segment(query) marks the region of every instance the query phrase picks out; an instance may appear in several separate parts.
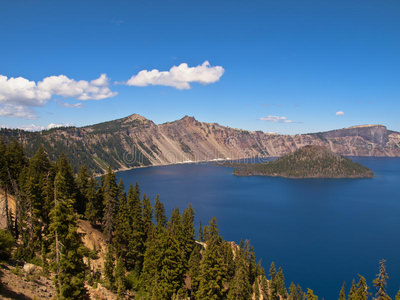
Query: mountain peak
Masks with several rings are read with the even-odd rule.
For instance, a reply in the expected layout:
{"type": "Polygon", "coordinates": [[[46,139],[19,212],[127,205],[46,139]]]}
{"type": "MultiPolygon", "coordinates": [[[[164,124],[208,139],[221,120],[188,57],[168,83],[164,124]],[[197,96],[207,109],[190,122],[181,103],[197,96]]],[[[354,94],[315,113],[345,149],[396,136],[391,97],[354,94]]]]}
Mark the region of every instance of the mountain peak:
{"type": "Polygon", "coordinates": [[[126,120],[127,121],[132,121],[136,120],[143,121],[148,120],[148,119],[138,114],[132,114],[125,118],[126,120]]]}

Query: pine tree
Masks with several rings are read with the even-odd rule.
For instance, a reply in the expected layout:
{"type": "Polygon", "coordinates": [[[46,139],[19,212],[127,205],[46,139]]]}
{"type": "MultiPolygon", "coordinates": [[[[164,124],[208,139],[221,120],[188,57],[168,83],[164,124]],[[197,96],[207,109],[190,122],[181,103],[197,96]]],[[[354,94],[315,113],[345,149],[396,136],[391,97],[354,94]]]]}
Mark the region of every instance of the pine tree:
{"type": "Polygon", "coordinates": [[[103,228],[103,232],[105,236],[107,242],[110,243],[112,239],[114,231],[117,213],[118,211],[118,187],[117,187],[115,174],[110,167],[109,167],[106,175],[102,184],[102,188],[104,205],[103,228]]]}
{"type": "Polygon", "coordinates": [[[89,201],[88,196],[90,193],[91,184],[90,183],[90,175],[86,165],[83,165],[78,173],[78,175],[76,181],[77,189],[77,194],[75,208],[78,214],[82,215],[85,214],[86,208],[87,205],[89,201]]]}
{"type": "Polygon", "coordinates": [[[142,223],[141,221],[143,228],[143,243],[146,243],[149,237],[152,233],[154,229],[154,225],[152,220],[153,218],[153,209],[151,204],[150,199],[146,194],[143,195],[142,204],[142,223]]]}
{"type": "Polygon", "coordinates": [[[259,280],[257,277],[255,281],[254,292],[255,300],[260,300],[261,295],[260,294],[259,280]]]}
{"type": "Polygon", "coordinates": [[[143,263],[145,249],[144,240],[144,233],[142,221],[142,210],[140,198],[140,191],[137,182],[134,189],[131,184],[128,191],[128,195],[127,199],[130,217],[131,227],[131,234],[128,241],[129,245],[129,250],[127,255],[128,257],[128,269],[134,269],[137,275],[139,275],[141,271],[143,263]]]}
{"type": "Polygon", "coordinates": [[[371,294],[371,293],[368,292],[369,288],[364,277],[360,275],[358,275],[360,279],[357,285],[357,289],[356,294],[357,300],[368,300],[368,299],[371,294]]]}
{"type": "Polygon", "coordinates": [[[339,298],[338,300],[346,300],[345,291],[345,283],[344,281],[340,291],[339,298]]]}
{"type": "Polygon", "coordinates": [[[348,300],[357,300],[357,296],[356,289],[355,280],[353,279],[352,283],[348,297],[348,300]]]}
{"type": "Polygon", "coordinates": [[[92,226],[95,226],[102,221],[103,211],[104,208],[100,189],[98,188],[96,179],[92,175],[88,181],[88,185],[86,189],[82,191],[87,202],[85,209],[85,216],[92,226]]]}
{"type": "Polygon", "coordinates": [[[305,298],[305,294],[302,289],[300,285],[298,283],[297,286],[297,299],[302,300],[306,299],[305,298]]]}
{"type": "Polygon", "coordinates": [[[157,231],[159,231],[166,227],[167,221],[167,219],[165,213],[165,209],[163,203],[158,199],[160,199],[159,195],[157,195],[155,201],[154,211],[155,213],[156,227],[157,231]]]}
{"type": "Polygon", "coordinates": [[[204,252],[200,267],[201,272],[199,289],[196,295],[196,299],[201,300],[216,300],[223,299],[226,293],[225,290],[224,285],[226,281],[225,275],[226,273],[226,269],[223,258],[222,238],[220,236],[218,230],[216,218],[215,217],[210,220],[209,225],[205,227],[207,234],[207,246],[204,252]]]}
{"type": "Polygon", "coordinates": [[[249,273],[248,262],[246,258],[246,253],[243,249],[239,249],[237,253],[235,274],[233,279],[230,283],[228,295],[228,300],[246,300],[251,298],[252,292],[252,286],[249,280],[249,273]]]}
{"type": "Polygon", "coordinates": [[[83,261],[84,254],[88,249],[83,245],[80,234],[77,232],[78,228],[76,222],[76,217],[73,211],[73,200],[67,197],[70,195],[68,190],[69,186],[60,170],[56,175],[54,187],[54,206],[50,214],[51,223],[50,226],[50,236],[52,240],[52,253],[53,261],[52,268],[55,273],[55,282],[57,294],[59,299],[90,299],[84,284],[86,267],[83,261]]]}
{"type": "Polygon", "coordinates": [[[385,262],[386,262],[383,258],[379,263],[380,265],[379,274],[377,274],[377,278],[373,280],[374,286],[375,286],[377,291],[375,300],[389,300],[391,299],[387,294],[386,292],[387,280],[389,277],[386,271],[386,267],[385,262]]]}
{"type": "Polygon", "coordinates": [[[306,299],[309,300],[318,300],[318,298],[315,294],[314,296],[313,290],[309,289],[307,289],[306,299]]]}
{"type": "Polygon", "coordinates": [[[191,299],[193,299],[197,293],[200,281],[200,264],[201,260],[200,247],[195,247],[192,252],[188,263],[188,275],[190,276],[191,280],[191,299]]]}
{"type": "Polygon", "coordinates": [[[161,268],[160,272],[159,281],[160,295],[162,299],[171,299],[172,295],[177,293],[177,292],[183,285],[184,263],[184,258],[179,243],[173,235],[172,231],[167,231],[163,236],[161,240],[161,248],[163,252],[161,262],[161,268]]]}
{"type": "Polygon", "coordinates": [[[126,197],[120,194],[120,200],[115,228],[113,243],[115,248],[116,255],[119,259],[123,260],[126,265],[131,266],[135,263],[132,261],[133,257],[129,256],[131,249],[129,244],[132,233],[131,223],[127,201],[126,197]]]}
{"type": "Polygon", "coordinates": [[[114,270],[115,262],[114,255],[114,251],[113,247],[110,245],[108,246],[104,265],[103,272],[105,283],[105,285],[108,289],[113,290],[115,289],[115,277],[114,270]]]}
{"type": "Polygon", "coordinates": [[[287,293],[285,285],[285,279],[281,267],[279,267],[279,270],[276,276],[276,288],[278,293],[281,297],[285,299],[287,297],[287,293]]]}
{"type": "Polygon", "coordinates": [[[195,212],[190,203],[187,208],[185,210],[182,215],[182,220],[183,242],[183,249],[184,247],[185,260],[188,261],[193,250],[195,246],[195,233],[194,224],[195,212]]]}
{"type": "Polygon", "coordinates": [[[270,275],[269,273],[270,278],[269,291],[270,289],[271,300],[278,300],[279,298],[277,287],[276,269],[275,266],[274,262],[272,262],[270,268],[270,275]]]}
{"type": "Polygon", "coordinates": [[[120,256],[117,260],[116,264],[115,273],[115,277],[117,293],[119,299],[123,299],[123,296],[126,290],[126,280],[125,275],[126,271],[123,260],[120,256]]]}
{"type": "Polygon", "coordinates": [[[199,224],[199,230],[198,228],[199,234],[198,240],[201,242],[204,242],[203,228],[202,227],[201,220],[199,224]]]}
{"type": "Polygon", "coordinates": [[[289,299],[292,300],[298,300],[297,297],[297,292],[295,284],[292,281],[289,288],[289,299]]]}
{"type": "Polygon", "coordinates": [[[396,296],[395,295],[395,300],[400,300],[400,288],[399,290],[396,296]]]}

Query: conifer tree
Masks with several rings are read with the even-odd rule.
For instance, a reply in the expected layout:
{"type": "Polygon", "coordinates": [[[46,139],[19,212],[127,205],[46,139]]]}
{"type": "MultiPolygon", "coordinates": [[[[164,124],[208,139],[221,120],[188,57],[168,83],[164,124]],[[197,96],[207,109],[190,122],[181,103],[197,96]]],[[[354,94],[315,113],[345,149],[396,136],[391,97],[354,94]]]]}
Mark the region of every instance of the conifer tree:
{"type": "Polygon", "coordinates": [[[88,181],[88,185],[87,188],[83,190],[84,197],[86,198],[85,216],[92,226],[96,226],[100,222],[102,221],[103,211],[104,207],[102,202],[101,190],[98,188],[96,179],[92,175],[88,181]]]}
{"type": "Polygon", "coordinates": [[[228,295],[228,300],[246,300],[251,298],[252,292],[252,287],[249,281],[249,273],[248,262],[246,258],[246,252],[242,249],[238,250],[236,261],[237,261],[235,273],[233,280],[230,283],[228,295]]]}
{"type": "Polygon", "coordinates": [[[371,293],[368,292],[369,288],[364,277],[360,275],[358,275],[359,277],[360,278],[358,283],[357,284],[357,289],[356,294],[357,300],[368,300],[368,299],[371,294],[371,293]]]}
{"type": "Polygon", "coordinates": [[[106,287],[111,290],[115,290],[115,278],[114,269],[115,265],[114,250],[112,246],[113,245],[109,245],[107,249],[106,257],[105,259],[103,271],[104,278],[106,287]]]}
{"type": "Polygon", "coordinates": [[[260,294],[259,280],[257,277],[255,281],[254,291],[254,295],[255,299],[253,300],[260,300],[261,295],[260,294]]]}
{"type": "Polygon", "coordinates": [[[138,276],[142,268],[143,262],[143,258],[145,250],[144,239],[144,234],[142,220],[142,210],[140,198],[140,191],[137,182],[134,189],[131,184],[128,193],[128,197],[127,199],[131,225],[131,234],[128,241],[129,245],[128,258],[129,260],[128,265],[129,269],[134,269],[138,276]]]}
{"type": "Polygon", "coordinates": [[[89,193],[90,195],[90,175],[86,165],[83,165],[78,173],[77,179],[76,180],[77,190],[77,194],[75,208],[78,214],[82,215],[85,214],[87,203],[89,202],[88,195],[89,193]]]}
{"type": "Polygon", "coordinates": [[[357,295],[356,291],[357,291],[356,289],[355,280],[353,279],[352,283],[348,297],[349,300],[357,300],[357,295]]]}
{"type": "Polygon", "coordinates": [[[198,232],[199,230],[199,235],[198,239],[200,242],[204,242],[203,228],[202,227],[201,220],[199,223],[199,227],[198,232]]]}
{"type": "Polygon", "coordinates": [[[179,289],[183,286],[184,262],[184,257],[178,242],[171,231],[166,231],[161,240],[161,248],[163,252],[161,257],[161,267],[159,275],[159,287],[160,295],[162,299],[171,299],[172,295],[177,293],[179,289]]]}
{"type": "Polygon", "coordinates": [[[287,297],[287,293],[285,285],[285,279],[281,267],[279,267],[279,270],[276,276],[276,288],[278,293],[281,297],[285,299],[287,297]]]}
{"type": "Polygon", "coordinates": [[[153,209],[151,204],[150,199],[146,194],[143,195],[142,206],[142,223],[141,221],[143,228],[143,243],[146,243],[148,239],[152,233],[154,229],[154,225],[152,220],[153,218],[153,209]]]}
{"type": "Polygon", "coordinates": [[[110,167],[109,167],[106,175],[102,184],[102,188],[104,205],[103,228],[103,232],[105,236],[107,242],[110,243],[112,239],[114,231],[117,213],[118,211],[118,187],[117,187],[115,174],[110,167]]]}
{"type": "Polygon", "coordinates": [[[301,300],[304,300],[305,298],[305,294],[302,289],[300,285],[298,283],[297,286],[297,298],[301,300]]]}
{"type": "Polygon", "coordinates": [[[309,300],[318,300],[318,297],[315,295],[314,294],[313,290],[309,289],[307,289],[306,299],[309,300]]]}
{"type": "Polygon", "coordinates": [[[189,204],[187,208],[185,210],[182,215],[182,221],[183,239],[183,243],[185,258],[186,261],[188,261],[193,250],[195,246],[195,233],[194,224],[195,212],[191,204],[189,204]]]}
{"type": "Polygon", "coordinates": [[[50,236],[52,240],[52,253],[53,261],[52,268],[55,273],[55,282],[57,294],[59,299],[90,299],[84,284],[86,267],[83,261],[83,257],[87,249],[83,244],[80,235],[77,231],[76,217],[73,211],[73,200],[69,198],[70,194],[68,190],[69,186],[60,170],[56,175],[54,187],[54,207],[50,213],[51,224],[50,225],[50,236]]]}
{"type": "Polygon", "coordinates": [[[123,296],[126,290],[126,281],[125,274],[126,270],[125,268],[123,259],[120,257],[118,257],[116,263],[115,273],[115,277],[117,293],[119,299],[123,299],[123,296]]]}
{"type": "Polygon", "coordinates": [[[338,300],[346,300],[345,291],[345,282],[343,282],[343,284],[341,288],[338,300]]]}
{"type": "Polygon", "coordinates": [[[201,260],[200,247],[194,247],[194,248],[191,254],[188,264],[188,273],[191,279],[191,299],[195,299],[195,296],[198,290],[199,285],[200,281],[200,264],[201,260]]]}
{"type": "Polygon", "coordinates": [[[289,300],[298,300],[297,297],[297,292],[295,284],[292,281],[289,287],[289,300]]]}
{"type": "Polygon", "coordinates": [[[395,295],[395,300],[400,300],[400,288],[399,290],[396,296],[395,295]]]}
{"type": "Polygon", "coordinates": [[[279,298],[277,287],[276,269],[275,266],[274,262],[272,262],[270,268],[270,274],[269,272],[270,280],[269,288],[270,292],[271,300],[278,300],[279,298]]]}
{"type": "Polygon", "coordinates": [[[156,226],[157,231],[159,231],[166,227],[167,221],[166,215],[165,214],[165,210],[164,206],[162,202],[160,202],[160,198],[158,194],[155,199],[155,203],[154,210],[155,214],[156,226]]]}
{"type": "Polygon", "coordinates": [[[200,266],[201,272],[199,289],[196,296],[196,299],[201,300],[216,300],[223,299],[226,293],[224,286],[226,279],[225,277],[226,269],[223,258],[222,239],[219,234],[216,219],[215,217],[210,220],[209,225],[205,227],[207,232],[207,246],[204,252],[203,258],[200,266]]]}
{"type": "Polygon", "coordinates": [[[387,280],[389,277],[386,271],[386,267],[385,262],[387,262],[383,259],[378,263],[380,264],[379,273],[378,275],[377,273],[377,278],[373,280],[373,283],[376,288],[377,291],[375,300],[390,300],[390,298],[387,294],[386,292],[387,280]]]}
{"type": "Polygon", "coordinates": [[[124,261],[128,266],[131,266],[135,263],[131,260],[133,259],[130,255],[131,249],[129,244],[132,231],[130,218],[128,206],[126,197],[122,194],[119,195],[120,200],[115,228],[113,244],[114,244],[116,255],[119,259],[124,261]]]}

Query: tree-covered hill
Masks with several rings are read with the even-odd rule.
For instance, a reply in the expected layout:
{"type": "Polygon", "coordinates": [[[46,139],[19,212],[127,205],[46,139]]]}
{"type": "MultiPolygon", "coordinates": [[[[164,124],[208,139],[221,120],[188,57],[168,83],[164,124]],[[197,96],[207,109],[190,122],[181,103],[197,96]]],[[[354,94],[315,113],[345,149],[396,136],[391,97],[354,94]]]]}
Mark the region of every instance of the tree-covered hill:
{"type": "Polygon", "coordinates": [[[321,146],[309,145],[311,146],[305,146],[297,150],[274,161],[257,164],[250,164],[242,163],[234,164],[235,168],[233,172],[235,175],[242,176],[260,175],[281,177],[298,178],[368,178],[373,177],[373,171],[357,162],[354,162],[348,158],[338,155],[321,146]]]}

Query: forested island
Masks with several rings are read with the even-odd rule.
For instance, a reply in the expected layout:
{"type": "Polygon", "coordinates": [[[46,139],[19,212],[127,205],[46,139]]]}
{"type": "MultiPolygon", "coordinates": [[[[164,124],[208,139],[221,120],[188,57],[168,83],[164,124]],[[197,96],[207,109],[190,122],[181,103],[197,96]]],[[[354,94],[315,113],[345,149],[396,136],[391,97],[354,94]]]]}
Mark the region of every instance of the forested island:
{"type": "MultiPolygon", "coordinates": [[[[297,150],[290,154],[282,156],[276,160],[268,162],[256,164],[242,163],[232,163],[230,166],[234,166],[233,174],[240,176],[249,176],[256,175],[293,178],[369,178],[373,177],[373,171],[357,162],[354,162],[350,159],[334,153],[322,146],[308,145],[297,150]]],[[[229,166],[230,163],[224,165],[229,166]]]]}

